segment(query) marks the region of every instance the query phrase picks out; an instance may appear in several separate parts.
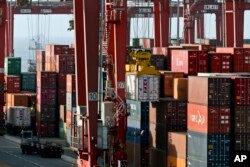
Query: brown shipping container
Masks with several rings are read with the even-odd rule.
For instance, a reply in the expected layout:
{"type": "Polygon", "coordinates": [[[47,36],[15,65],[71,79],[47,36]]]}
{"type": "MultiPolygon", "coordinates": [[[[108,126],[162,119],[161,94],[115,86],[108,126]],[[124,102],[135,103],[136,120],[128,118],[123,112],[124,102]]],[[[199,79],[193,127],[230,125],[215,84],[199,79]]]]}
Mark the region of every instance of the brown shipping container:
{"type": "Polygon", "coordinates": [[[61,89],[65,89],[66,92],[66,76],[67,74],[62,73],[58,73],[58,88],[61,89]]]}
{"type": "Polygon", "coordinates": [[[188,130],[203,133],[210,134],[217,133],[222,134],[226,133],[230,133],[230,114],[231,116],[230,110],[230,106],[226,107],[222,106],[207,106],[188,103],[188,130]]]}
{"type": "Polygon", "coordinates": [[[250,106],[235,106],[234,117],[234,129],[235,127],[234,132],[237,133],[249,133],[250,135],[250,106]]]}
{"type": "Polygon", "coordinates": [[[58,95],[58,97],[57,95],[58,99],[58,105],[66,105],[66,89],[65,88],[63,89],[58,89],[58,93],[57,91],[58,95]]]}
{"type": "Polygon", "coordinates": [[[188,88],[188,78],[174,78],[174,93],[173,95],[174,99],[181,100],[187,100],[188,88]]]}
{"type": "Polygon", "coordinates": [[[28,96],[24,94],[14,94],[6,93],[6,105],[9,106],[20,106],[29,107],[28,102],[28,96]]]}
{"type": "Polygon", "coordinates": [[[19,78],[19,76],[9,75],[7,76],[5,76],[6,88],[7,88],[6,92],[9,93],[19,93],[21,88],[20,76],[19,78]]]}
{"type": "Polygon", "coordinates": [[[167,155],[171,156],[185,159],[187,155],[187,133],[185,132],[168,132],[168,136],[167,151],[167,155]]]}
{"type": "Polygon", "coordinates": [[[184,73],[182,72],[178,72],[164,71],[160,71],[162,75],[162,79],[161,90],[162,88],[161,92],[162,92],[164,97],[172,97],[173,95],[173,82],[174,78],[182,78],[184,77],[184,73]]]}
{"type": "Polygon", "coordinates": [[[165,167],[166,165],[166,160],[167,162],[166,158],[167,158],[166,154],[167,156],[166,152],[161,150],[150,148],[149,151],[149,166],[152,167],[165,167]]]}
{"type": "Polygon", "coordinates": [[[229,106],[231,103],[231,80],[230,78],[222,77],[207,77],[193,76],[189,76],[188,79],[188,102],[193,103],[204,105],[223,106],[229,106]]]}
{"type": "Polygon", "coordinates": [[[181,158],[172,156],[167,156],[167,167],[186,167],[186,159],[185,158],[181,158]]]}
{"type": "Polygon", "coordinates": [[[66,122],[66,106],[64,105],[60,105],[60,120],[64,122],[66,122]]]}
{"type": "Polygon", "coordinates": [[[248,133],[236,133],[235,135],[234,133],[235,140],[234,147],[236,151],[250,151],[250,134],[248,133]]]}
{"type": "Polygon", "coordinates": [[[67,93],[71,93],[76,91],[76,85],[75,74],[67,74],[66,79],[66,88],[67,86],[66,91],[67,93]]]}

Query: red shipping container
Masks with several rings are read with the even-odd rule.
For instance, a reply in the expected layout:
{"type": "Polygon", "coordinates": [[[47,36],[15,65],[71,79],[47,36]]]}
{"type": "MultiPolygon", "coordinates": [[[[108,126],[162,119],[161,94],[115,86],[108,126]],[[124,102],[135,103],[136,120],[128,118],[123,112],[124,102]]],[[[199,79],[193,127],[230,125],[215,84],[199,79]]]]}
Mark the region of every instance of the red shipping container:
{"type": "Polygon", "coordinates": [[[234,121],[235,133],[246,133],[250,134],[250,119],[249,121],[250,117],[250,106],[235,106],[235,112],[234,121]]]}
{"type": "Polygon", "coordinates": [[[63,89],[59,89],[58,92],[58,105],[66,105],[66,89],[65,88],[63,89]]]}
{"type": "Polygon", "coordinates": [[[66,79],[66,92],[69,93],[76,92],[76,84],[75,75],[73,74],[67,74],[66,79]]]}
{"type": "Polygon", "coordinates": [[[58,75],[58,88],[61,89],[65,89],[66,91],[66,75],[68,74],[60,73],[58,75]]]}
{"type": "Polygon", "coordinates": [[[232,55],[228,53],[209,53],[210,63],[210,71],[216,73],[230,73],[232,70],[231,65],[232,67],[232,59],[231,61],[232,55]]]}
{"type": "Polygon", "coordinates": [[[140,46],[142,46],[142,48],[146,48],[151,49],[154,45],[154,39],[146,38],[140,38],[140,46]]]}
{"type": "Polygon", "coordinates": [[[75,72],[75,57],[72,53],[72,55],[68,54],[62,54],[60,55],[56,55],[56,63],[55,61],[56,67],[56,71],[60,73],[74,74],[75,72]]]}
{"type": "Polygon", "coordinates": [[[198,51],[180,50],[172,50],[171,61],[172,59],[171,66],[171,71],[178,72],[183,72],[186,74],[192,75],[196,75],[199,72],[207,72],[208,70],[208,53],[205,51],[198,51]]]}
{"type": "Polygon", "coordinates": [[[37,72],[37,87],[40,88],[57,88],[57,73],[55,72],[46,72],[44,71],[40,72],[41,71],[37,72]]]}
{"type": "Polygon", "coordinates": [[[57,97],[56,99],[57,94],[56,93],[56,89],[52,88],[37,88],[37,103],[40,104],[49,104],[54,105],[58,103],[56,103],[57,101],[57,97]]]}
{"type": "Polygon", "coordinates": [[[57,120],[56,115],[57,109],[56,105],[42,104],[37,104],[36,106],[37,112],[36,117],[38,122],[45,121],[43,122],[55,121],[57,120]]]}
{"type": "Polygon", "coordinates": [[[57,135],[56,127],[54,122],[41,122],[38,126],[37,130],[38,129],[39,131],[38,132],[41,138],[42,137],[56,137],[57,135]]]}
{"type": "Polygon", "coordinates": [[[238,77],[234,78],[234,85],[235,97],[234,95],[235,101],[235,105],[250,105],[250,78],[244,77],[236,78],[238,77]]]}
{"type": "Polygon", "coordinates": [[[188,130],[197,132],[210,134],[215,133],[220,133],[218,134],[226,133],[230,133],[230,106],[207,106],[188,103],[188,130]]]}
{"type": "Polygon", "coordinates": [[[7,91],[7,93],[19,93],[20,91],[20,86],[21,88],[20,83],[21,85],[20,81],[20,77],[18,76],[7,75],[9,76],[5,76],[6,85],[7,91]]]}

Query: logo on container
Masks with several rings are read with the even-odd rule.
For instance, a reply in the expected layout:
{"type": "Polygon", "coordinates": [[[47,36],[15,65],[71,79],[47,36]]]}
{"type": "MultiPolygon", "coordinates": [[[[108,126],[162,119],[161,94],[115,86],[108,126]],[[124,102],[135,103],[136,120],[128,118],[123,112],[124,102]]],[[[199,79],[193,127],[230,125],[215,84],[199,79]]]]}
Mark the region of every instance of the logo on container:
{"type": "Polygon", "coordinates": [[[192,114],[191,117],[191,121],[197,123],[199,125],[204,125],[205,123],[205,116],[200,114],[200,112],[198,109],[197,114],[192,114]]]}
{"type": "Polygon", "coordinates": [[[178,57],[176,60],[176,66],[183,66],[183,60],[180,60],[178,57]]]}

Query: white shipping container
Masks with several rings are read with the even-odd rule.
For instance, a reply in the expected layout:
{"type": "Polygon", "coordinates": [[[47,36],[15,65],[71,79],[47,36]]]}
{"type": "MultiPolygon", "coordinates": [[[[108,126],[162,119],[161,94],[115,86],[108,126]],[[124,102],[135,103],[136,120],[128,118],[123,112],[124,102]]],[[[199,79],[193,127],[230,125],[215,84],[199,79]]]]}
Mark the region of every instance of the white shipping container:
{"type": "Polygon", "coordinates": [[[158,101],[159,99],[159,94],[160,88],[159,90],[160,84],[160,77],[155,75],[143,75],[138,77],[137,78],[136,73],[126,73],[126,98],[129,99],[140,101],[158,101]]]}
{"type": "Polygon", "coordinates": [[[13,107],[9,107],[7,111],[7,123],[12,124],[14,126],[19,126],[26,127],[31,125],[31,121],[30,108],[21,106],[17,106],[13,107]]]}

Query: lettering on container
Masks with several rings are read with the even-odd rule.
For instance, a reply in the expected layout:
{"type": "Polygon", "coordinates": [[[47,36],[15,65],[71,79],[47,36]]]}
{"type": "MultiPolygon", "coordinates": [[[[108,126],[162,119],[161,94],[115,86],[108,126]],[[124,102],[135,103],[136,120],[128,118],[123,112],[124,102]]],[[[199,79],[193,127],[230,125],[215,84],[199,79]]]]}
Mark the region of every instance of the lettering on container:
{"type": "Polygon", "coordinates": [[[204,10],[218,10],[218,5],[204,5],[204,10]]]}
{"type": "Polygon", "coordinates": [[[200,114],[199,110],[198,112],[197,110],[197,115],[193,115],[195,114],[191,115],[191,121],[197,123],[199,125],[204,125],[205,123],[205,116],[200,114]]]}
{"type": "Polygon", "coordinates": [[[31,13],[31,9],[20,9],[20,13],[31,13]]]}
{"type": "Polygon", "coordinates": [[[176,65],[179,66],[183,66],[183,60],[180,60],[178,57],[176,60],[176,65]]]}
{"type": "Polygon", "coordinates": [[[52,9],[41,9],[41,13],[52,13],[52,9]]]}
{"type": "Polygon", "coordinates": [[[139,8],[139,13],[151,13],[152,12],[152,8],[139,8]]]}

